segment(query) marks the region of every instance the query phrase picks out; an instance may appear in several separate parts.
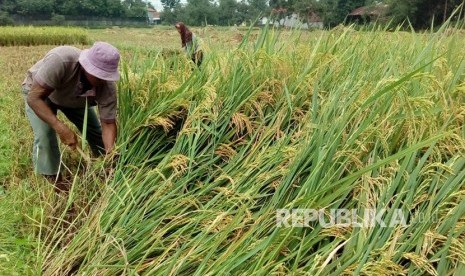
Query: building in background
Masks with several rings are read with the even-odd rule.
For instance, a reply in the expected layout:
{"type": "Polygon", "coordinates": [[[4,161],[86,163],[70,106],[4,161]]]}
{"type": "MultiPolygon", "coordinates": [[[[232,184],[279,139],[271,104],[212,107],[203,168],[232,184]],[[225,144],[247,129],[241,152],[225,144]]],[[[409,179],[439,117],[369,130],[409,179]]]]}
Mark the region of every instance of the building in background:
{"type": "MultiPolygon", "coordinates": [[[[309,29],[322,29],[324,25],[323,21],[319,15],[311,11],[306,17],[299,16],[296,12],[290,15],[284,16],[284,18],[274,20],[264,17],[258,22],[262,25],[267,25],[265,24],[273,25],[276,27],[294,28],[309,29]]],[[[278,13],[278,11],[274,13],[278,13]]],[[[286,12],[286,10],[283,11],[286,12]]]]}
{"type": "Polygon", "coordinates": [[[149,7],[148,9],[147,7],[147,12],[149,24],[152,24],[157,25],[161,23],[160,16],[160,12],[159,12],[155,9],[149,7]]]}
{"type": "Polygon", "coordinates": [[[354,10],[349,14],[347,16],[347,21],[356,23],[360,24],[364,24],[377,21],[380,22],[385,22],[389,19],[386,16],[389,10],[389,5],[380,3],[373,5],[360,7],[354,10]]]}

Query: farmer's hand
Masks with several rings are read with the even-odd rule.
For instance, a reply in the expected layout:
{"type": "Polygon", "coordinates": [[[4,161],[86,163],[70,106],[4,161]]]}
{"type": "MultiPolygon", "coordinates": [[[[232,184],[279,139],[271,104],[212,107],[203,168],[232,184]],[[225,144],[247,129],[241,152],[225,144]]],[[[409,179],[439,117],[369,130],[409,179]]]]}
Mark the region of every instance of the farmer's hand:
{"type": "Polygon", "coordinates": [[[67,126],[64,124],[60,122],[56,129],[55,129],[59,136],[62,143],[68,146],[72,149],[74,150],[76,147],[78,142],[76,134],[67,126]]]}

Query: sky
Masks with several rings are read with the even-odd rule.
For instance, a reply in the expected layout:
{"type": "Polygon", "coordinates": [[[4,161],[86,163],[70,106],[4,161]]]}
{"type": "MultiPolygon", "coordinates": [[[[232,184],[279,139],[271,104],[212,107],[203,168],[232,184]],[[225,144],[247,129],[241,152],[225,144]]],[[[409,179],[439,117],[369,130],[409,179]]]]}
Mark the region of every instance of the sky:
{"type": "Polygon", "coordinates": [[[148,2],[151,2],[157,11],[162,11],[163,9],[162,5],[160,0],[151,0],[148,2]]]}

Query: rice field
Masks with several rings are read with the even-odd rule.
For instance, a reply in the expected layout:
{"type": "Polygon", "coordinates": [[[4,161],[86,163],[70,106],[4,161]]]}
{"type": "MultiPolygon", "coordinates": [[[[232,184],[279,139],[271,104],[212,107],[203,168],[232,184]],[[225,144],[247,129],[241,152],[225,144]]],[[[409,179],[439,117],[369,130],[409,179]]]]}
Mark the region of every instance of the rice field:
{"type": "Polygon", "coordinates": [[[54,45],[0,47],[0,121],[0,176],[0,275],[45,275],[465,275],[465,33],[445,26],[438,31],[419,33],[377,30],[357,31],[349,27],[315,32],[265,29],[241,30],[230,28],[195,28],[206,54],[200,71],[179,52],[180,42],[175,28],[86,30],[88,42],[102,40],[112,43],[121,50],[117,149],[113,155],[89,162],[78,153],[64,148],[63,162],[66,174],[72,177],[74,187],[67,198],[54,194],[52,186],[31,171],[30,149],[32,145],[32,132],[25,117],[19,87],[26,70],[54,45]],[[354,210],[356,218],[363,219],[365,210],[374,210],[381,215],[378,222],[391,222],[403,213],[401,224],[362,226],[303,221],[302,213],[293,216],[300,224],[278,225],[283,210],[323,210],[326,221],[334,219],[331,209],[354,210]]]}
{"type": "Polygon", "coordinates": [[[52,45],[75,44],[88,44],[86,30],[78,28],[66,27],[42,27],[24,26],[22,27],[0,27],[0,46],[16,46],[25,45],[29,46],[40,45],[52,45]]]}

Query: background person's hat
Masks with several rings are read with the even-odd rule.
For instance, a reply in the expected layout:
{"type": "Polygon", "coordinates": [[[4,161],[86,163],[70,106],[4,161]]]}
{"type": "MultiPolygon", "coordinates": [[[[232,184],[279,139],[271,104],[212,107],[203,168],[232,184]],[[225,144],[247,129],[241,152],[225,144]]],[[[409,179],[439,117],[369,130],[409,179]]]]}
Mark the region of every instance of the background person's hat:
{"type": "Polygon", "coordinates": [[[100,79],[108,81],[117,81],[119,78],[118,65],[120,57],[118,50],[113,46],[105,42],[96,42],[90,49],[86,49],[81,51],[79,58],[79,62],[84,69],[90,74],[100,79]]]}

